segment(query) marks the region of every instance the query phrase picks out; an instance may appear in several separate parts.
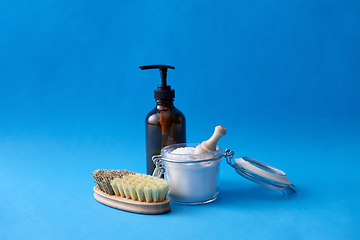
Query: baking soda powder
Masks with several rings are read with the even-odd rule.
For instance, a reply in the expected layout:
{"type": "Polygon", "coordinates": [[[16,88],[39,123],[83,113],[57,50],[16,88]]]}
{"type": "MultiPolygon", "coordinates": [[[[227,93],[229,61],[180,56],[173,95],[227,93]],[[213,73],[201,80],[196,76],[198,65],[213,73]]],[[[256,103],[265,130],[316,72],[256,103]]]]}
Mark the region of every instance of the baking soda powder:
{"type": "Polygon", "coordinates": [[[164,162],[166,167],[165,176],[170,185],[169,195],[173,201],[186,204],[197,204],[209,202],[215,200],[219,192],[219,172],[221,159],[221,155],[217,154],[217,155],[211,153],[205,154],[193,154],[195,147],[181,147],[171,151],[168,155],[169,160],[164,162]]]}

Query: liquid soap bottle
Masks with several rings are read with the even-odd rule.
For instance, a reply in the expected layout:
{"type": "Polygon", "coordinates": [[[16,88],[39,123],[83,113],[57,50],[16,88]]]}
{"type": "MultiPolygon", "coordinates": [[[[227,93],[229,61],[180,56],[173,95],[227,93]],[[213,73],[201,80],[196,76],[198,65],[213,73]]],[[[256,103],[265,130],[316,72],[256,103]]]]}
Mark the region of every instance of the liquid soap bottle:
{"type": "Polygon", "coordinates": [[[173,144],[186,142],[186,123],[184,114],[174,106],[174,101],[175,93],[167,83],[167,69],[175,69],[174,67],[166,65],[146,65],[139,68],[143,70],[152,69],[159,69],[161,77],[161,83],[154,92],[154,96],[156,103],[156,107],[147,114],[145,121],[146,145],[146,156],[147,174],[151,175],[155,168],[152,159],[153,155],[160,155],[161,149],[166,146],[173,144]]]}

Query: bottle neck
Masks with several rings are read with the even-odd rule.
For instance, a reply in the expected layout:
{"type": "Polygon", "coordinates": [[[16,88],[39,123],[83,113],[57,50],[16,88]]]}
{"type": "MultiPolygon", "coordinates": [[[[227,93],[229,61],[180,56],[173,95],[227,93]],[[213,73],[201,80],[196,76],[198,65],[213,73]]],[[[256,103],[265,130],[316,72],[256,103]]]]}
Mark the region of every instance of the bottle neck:
{"type": "Polygon", "coordinates": [[[157,105],[160,105],[166,107],[164,106],[168,107],[172,107],[174,106],[173,101],[174,103],[174,99],[157,99],[155,100],[157,105]]]}

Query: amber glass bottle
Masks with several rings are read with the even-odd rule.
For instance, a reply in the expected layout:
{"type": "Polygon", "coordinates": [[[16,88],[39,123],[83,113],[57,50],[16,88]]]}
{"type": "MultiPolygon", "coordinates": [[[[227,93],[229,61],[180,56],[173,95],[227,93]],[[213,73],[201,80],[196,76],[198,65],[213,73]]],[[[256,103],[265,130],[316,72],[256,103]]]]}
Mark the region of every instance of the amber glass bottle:
{"type": "Polygon", "coordinates": [[[152,174],[155,167],[152,161],[152,157],[155,155],[160,155],[160,152],[163,147],[173,144],[186,142],[186,123],[184,114],[173,105],[175,95],[174,90],[171,90],[171,87],[167,85],[166,80],[167,72],[167,68],[174,69],[174,67],[166,65],[149,65],[140,67],[142,70],[158,68],[160,71],[162,84],[154,92],[154,96],[156,100],[156,107],[147,114],[145,121],[146,149],[146,158],[147,174],[152,174]]]}

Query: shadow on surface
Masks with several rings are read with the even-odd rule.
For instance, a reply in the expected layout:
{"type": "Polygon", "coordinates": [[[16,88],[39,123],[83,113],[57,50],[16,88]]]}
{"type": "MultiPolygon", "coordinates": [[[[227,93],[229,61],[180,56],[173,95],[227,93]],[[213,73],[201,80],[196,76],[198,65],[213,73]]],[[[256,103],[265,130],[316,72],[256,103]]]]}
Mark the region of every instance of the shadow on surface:
{"type": "Polygon", "coordinates": [[[302,189],[297,187],[295,188],[296,192],[295,193],[288,189],[281,191],[277,191],[265,188],[266,187],[259,186],[255,184],[238,184],[231,182],[222,182],[221,185],[220,193],[217,200],[213,203],[218,204],[231,204],[248,202],[253,201],[267,202],[284,201],[290,201],[297,198],[302,197],[307,193],[302,189]]]}
{"type": "MultiPolygon", "coordinates": [[[[167,217],[174,214],[178,215],[191,214],[195,211],[202,207],[206,207],[205,208],[225,205],[228,206],[234,206],[234,208],[240,204],[251,204],[255,202],[262,203],[280,203],[285,201],[289,202],[296,199],[298,200],[304,198],[308,195],[304,189],[297,187],[295,188],[296,192],[294,193],[290,190],[277,191],[273,190],[254,184],[227,182],[221,182],[221,186],[220,193],[217,199],[213,202],[207,204],[201,205],[184,205],[170,202],[171,208],[170,212],[166,214],[145,215],[137,213],[128,212],[123,210],[115,209],[122,212],[145,216],[150,216],[167,217]]],[[[104,205],[108,207],[110,206],[104,205]]]]}

